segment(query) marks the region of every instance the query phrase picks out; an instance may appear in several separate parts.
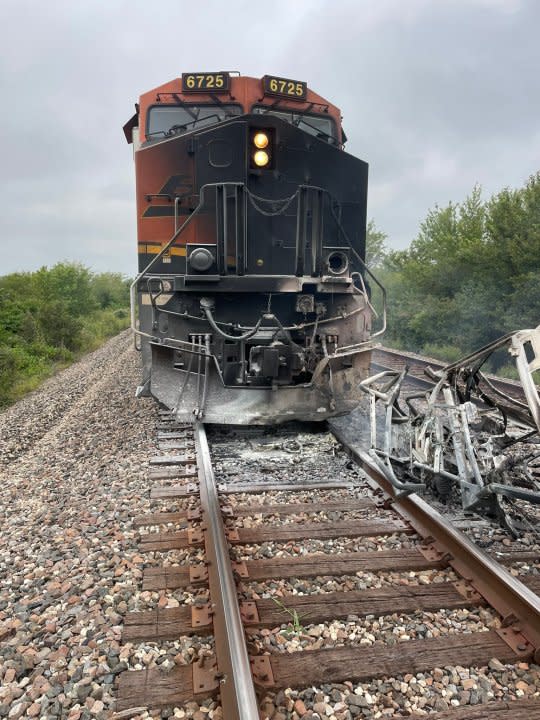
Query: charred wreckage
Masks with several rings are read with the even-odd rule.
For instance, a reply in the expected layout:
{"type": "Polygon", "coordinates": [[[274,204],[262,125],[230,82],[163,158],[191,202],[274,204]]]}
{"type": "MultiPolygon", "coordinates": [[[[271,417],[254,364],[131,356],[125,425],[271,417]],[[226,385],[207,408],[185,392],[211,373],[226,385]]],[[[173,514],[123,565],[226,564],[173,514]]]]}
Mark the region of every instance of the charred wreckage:
{"type": "Polygon", "coordinates": [[[430,389],[419,392],[405,392],[404,386],[409,370],[407,366],[401,371],[384,370],[361,382],[360,387],[369,396],[371,437],[370,455],[373,462],[392,485],[397,495],[421,492],[429,487],[445,502],[456,497],[464,509],[496,516],[515,536],[525,529],[539,533],[538,514],[528,518],[527,504],[540,505],[540,398],[533,374],[540,370],[540,325],[535,329],[508,334],[463,359],[436,370],[428,367],[424,371],[432,383],[430,389]],[[510,384],[482,372],[482,367],[494,352],[507,351],[515,362],[520,381],[509,394],[510,384]]]}

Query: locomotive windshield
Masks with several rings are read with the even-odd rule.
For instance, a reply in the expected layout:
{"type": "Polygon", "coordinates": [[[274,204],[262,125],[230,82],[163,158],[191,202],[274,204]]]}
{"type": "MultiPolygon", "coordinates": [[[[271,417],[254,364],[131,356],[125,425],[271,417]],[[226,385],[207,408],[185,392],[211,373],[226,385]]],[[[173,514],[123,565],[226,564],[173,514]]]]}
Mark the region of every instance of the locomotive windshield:
{"type": "Polygon", "coordinates": [[[239,105],[225,104],[206,104],[202,105],[192,104],[185,104],[181,106],[171,105],[154,106],[149,109],[146,138],[159,137],[188,132],[194,128],[200,128],[212,125],[230,116],[242,114],[242,109],[239,105]]]}
{"type": "Polygon", "coordinates": [[[268,106],[256,106],[252,109],[254,114],[269,114],[280,118],[306,132],[320,139],[325,140],[333,144],[338,144],[334,122],[327,116],[300,113],[281,109],[272,109],[268,106]]]}

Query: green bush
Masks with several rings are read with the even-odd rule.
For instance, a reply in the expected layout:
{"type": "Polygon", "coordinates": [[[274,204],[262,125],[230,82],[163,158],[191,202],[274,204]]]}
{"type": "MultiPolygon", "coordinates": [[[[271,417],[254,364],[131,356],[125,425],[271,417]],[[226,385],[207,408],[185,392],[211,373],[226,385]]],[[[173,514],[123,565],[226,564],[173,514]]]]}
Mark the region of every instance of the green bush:
{"type": "MultiPolygon", "coordinates": [[[[535,328],[540,322],[540,172],[531,177],[522,189],[505,189],[483,202],[478,186],[463,202],[432,209],[420,226],[419,233],[407,250],[384,252],[380,272],[388,292],[389,316],[388,331],[384,340],[387,345],[435,355],[444,351],[448,357],[467,355],[507,333],[524,328],[535,328]]],[[[508,357],[498,354],[492,358],[490,369],[497,371],[508,364],[508,357]]]]}
{"type": "Polygon", "coordinates": [[[34,273],[14,273],[0,278],[0,407],[5,407],[36,387],[46,378],[84,353],[94,349],[129,325],[129,281],[116,273],[93,274],[90,270],[77,263],[59,263],[49,269],[44,267],[34,273]]]}
{"type": "Polygon", "coordinates": [[[438,345],[426,344],[421,351],[428,357],[439,360],[448,364],[455,362],[464,356],[464,354],[460,349],[453,346],[445,345],[438,345]]]}

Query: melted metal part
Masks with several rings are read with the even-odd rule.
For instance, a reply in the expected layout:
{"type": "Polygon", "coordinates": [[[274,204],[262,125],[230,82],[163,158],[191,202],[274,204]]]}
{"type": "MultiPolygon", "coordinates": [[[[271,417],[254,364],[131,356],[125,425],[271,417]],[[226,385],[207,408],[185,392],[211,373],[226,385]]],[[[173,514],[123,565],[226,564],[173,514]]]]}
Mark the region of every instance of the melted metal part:
{"type": "Polygon", "coordinates": [[[402,410],[398,402],[408,370],[381,372],[362,382],[359,387],[370,396],[371,442],[370,455],[380,471],[400,496],[432,486],[443,499],[459,488],[463,509],[498,515],[504,525],[518,535],[521,524],[506,511],[501,501],[525,501],[540,505],[540,482],[530,470],[540,459],[540,399],[532,374],[540,368],[540,326],[534,330],[525,330],[503,337],[470,356],[430,374],[436,385],[428,392],[405,395],[408,412],[402,410]],[[496,387],[480,372],[480,368],[494,351],[504,347],[515,360],[526,402],[520,402],[496,387]],[[376,402],[383,404],[385,417],[382,447],[378,441],[378,431],[381,424],[376,411],[376,402]],[[517,485],[501,481],[513,474],[515,479],[517,469],[519,476],[517,485]],[[404,448],[404,438],[408,439],[408,448],[404,448]],[[418,407],[414,402],[419,400],[423,401],[418,407]],[[518,421],[513,420],[513,408],[518,421]]]}

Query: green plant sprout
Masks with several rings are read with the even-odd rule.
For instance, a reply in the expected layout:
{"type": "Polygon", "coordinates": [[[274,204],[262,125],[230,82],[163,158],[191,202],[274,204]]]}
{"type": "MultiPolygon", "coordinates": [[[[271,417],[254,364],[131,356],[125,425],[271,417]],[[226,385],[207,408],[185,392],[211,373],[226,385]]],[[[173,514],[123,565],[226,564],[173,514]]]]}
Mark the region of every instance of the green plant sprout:
{"type": "Polygon", "coordinates": [[[298,614],[297,610],[288,608],[283,602],[276,598],[272,598],[276,605],[284,612],[288,614],[291,618],[291,623],[293,627],[293,633],[300,633],[304,632],[305,628],[301,623],[301,620],[309,615],[309,613],[302,615],[298,614]]]}

